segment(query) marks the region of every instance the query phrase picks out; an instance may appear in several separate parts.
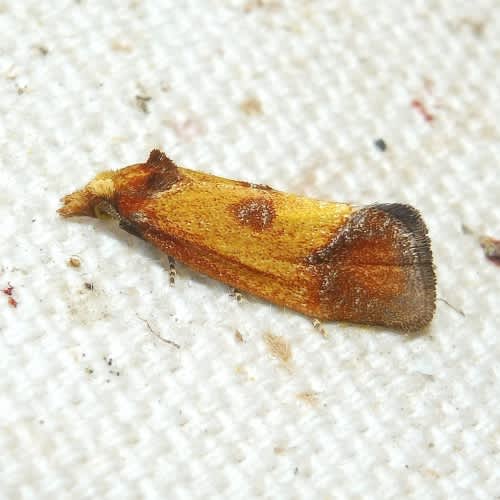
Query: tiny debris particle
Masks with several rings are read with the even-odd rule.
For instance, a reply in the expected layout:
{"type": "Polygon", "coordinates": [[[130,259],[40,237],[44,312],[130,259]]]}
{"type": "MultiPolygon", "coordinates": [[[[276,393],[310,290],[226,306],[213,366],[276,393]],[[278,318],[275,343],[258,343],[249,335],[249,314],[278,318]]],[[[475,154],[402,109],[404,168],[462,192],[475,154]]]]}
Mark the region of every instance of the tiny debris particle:
{"type": "Polygon", "coordinates": [[[135,97],[136,99],[136,103],[139,108],[143,113],[148,114],[149,112],[149,107],[148,105],[152,98],[151,96],[140,95],[136,95],[135,97]]]}
{"type": "Polygon", "coordinates": [[[163,342],[172,346],[176,348],[176,349],[180,349],[181,346],[175,342],[171,340],[163,338],[160,334],[154,331],[149,322],[145,319],[137,315],[138,319],[139,319],[144,322],[148,330],[157,338],[163,342]]]}
{"type": "Polygon", "coordinates": [[[376,148],[383,152],[387,150],[387,145],[385,141],[381,138],[378,139],[374,141],[374,146],[375,144],[376,148]]]}
{"type": "Polygon", "coordinates": [[[479,242],[484,252],[485,257],[487,258],[495,264],[500,266],[500,240],[492,238],[488,236],[482,236],[479,238],[479,242]]]}
{"type": "Polygon", "coordinates": [[[241,102],[240,108],[245,114],[250,115],[258,115],[263,112],[261,101],[254,97],[250,97],[241,102]]]}
{"type": "Polygon", "coordinates": [[[236,330],[234,335],[237,342],[242,343],[244,342],[244,339],[240,331],[238,330],[236,330]]]}
{"type": "Polygon", "coordinates": [[[246,368],[245,366],[240,364],[240,365],[235,366],[235,373],[237,373],[238,375],[247,376],[248,378],[248,373],[246,368]]]}
{"type": "Polygon", "coordinates": [[[434,88],[434,82],[431,78],[427,77],[424,77],[423,80],[423,84],[425,91],[431,94],[433,92],[434,88]]]}
{"type": "Polygon", "coordinates": [[[86,367],[85,370],[87,374],[91,375],[95,372],[94,371],[92,368],[86,367]]]}
{"type": "Polygon", "coordinates": [[[8,300],[7,301],[10,306],[14,308],[17,308],[18,302],[14,299],[13,295],[14,287],[10,282],[8,282],[8,286],[2,290],[3,293],[8,296],[8,300]]]}
{"type": "Polygon", "coordinates": [[[318,394],[317,392],[307,391],[303,391],[305,392],[298,393],[297,396],[298,399],[312,406],[315,406],[318,402],[318,394]]]}
{"type": "Polygon", "coordinates": [[[85,282],[84,285],[85,289],[92,291],[94,290],[94,284],[91,282],[85,282]]]}
{"type": "Polygon", "coordinates": [[[418,111],[419,111],[422,116],[426,122],[431,122],[433,121],[435,117],[429,112],[421,101],[417,99],[413,99],[411,102],[411,106],[418,111]]]}
{"type": "Polygon", "coordinates": [[[45,56],[49,53],[49,49],[46,46],[42,45],[37,45],[33,47],[41,54],[39,55],[45,56]]]}
{"type": "Polygon", "coordinates": [[[249,13],[257,9],[263,8],[274,9],[280,7],[280,4],[278,0],[248,0],[243,9],[245,13],[249,13]]]}
{"type": "Polygon", "coordinates": [[[465,317],[466,316],[464,312],[460,309],[453,305],[445,299],[441,297],[436,298],[438,299],[436,300],[441,301],[444,303],[453,310],[459,314],[463,317],[465,317]]]}
{"type": "Polygon", "coordinates": [[[111,47],[113,51],[118,52],[130,53],[132,51],[132,47],[131,44],[123,40],[117,39],[116,39],[111,42],[111,47]]]}
{"type": "Polygon", "coordinates": [[[461,227],[463,234],[472,235],[474,234],[474,230],[470,228],[470,227],[463,223],[462,223],[461,227]]]}
{"type": "Polygon", "coordinates": [[[478,19],[463,18],[459,21],[459,25],[464,26],[469,29],[478,38],[482,36],[484,32],[486,26],[486,22],[478,19]]]}
{"type": "Polygon", "coordinates": [[[77,268],[79,268],[81,264],[81,262],[79,258],[75,256],[71,256],[68,260],[67,263],[70,267],[77,268]]]}
{"type": "Polygon", "coordinates": [[[14,66],[11,66],[7,71],[5,75],[6,79],[9,80],[15,80],[18,76],[18,68],[14,66]]]}
{"type": "Polygon", "coordinates": [[[283,364],[288,365],[292,358],[292,352],[290,344],[284,338],[280,336],[274,335],[268,332],[269,333],[264,334],[264,340],[268,348],[271,355],[272,356],[280,360],[283,364]]]}

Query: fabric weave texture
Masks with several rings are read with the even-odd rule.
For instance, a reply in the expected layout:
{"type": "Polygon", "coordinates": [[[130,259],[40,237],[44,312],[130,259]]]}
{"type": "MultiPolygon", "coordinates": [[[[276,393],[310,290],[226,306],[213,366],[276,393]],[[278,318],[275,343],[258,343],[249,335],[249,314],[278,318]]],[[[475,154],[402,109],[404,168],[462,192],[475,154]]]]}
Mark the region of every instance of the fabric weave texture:
{"type": "Polygon", "coordinates": [[[44,499],[339,498],[497,498],[500,494],[499,268],[485,258],[478,241],[480,235],[500,236],[500,98],[500,8],[497,1],[232,0],[110,0],[4,1],[0,1],[1,191],[0,300],[0,498],[44,499]],[[436,318],[425,333],[411,337],[385,329],[330,322],[322,325],[328,339],[307,318],[246,295],[238,302],[227,287],[177,264],[176,286],[170,288],[167,257],[108,222],[87,219],[65,220],[58,217],[59,198],[88,182],[97,172],[143,161],[156,146],[183,166],[321,199],[359,203],[404,202],[419,208],[429,228],[439,283],[436,318]],[[268,339],[277,337],[288,344],[290,360],[285,364],[271,354],[268,339]],[[67,265],[71,256],[78,256],[80,268],[67,265]]]}

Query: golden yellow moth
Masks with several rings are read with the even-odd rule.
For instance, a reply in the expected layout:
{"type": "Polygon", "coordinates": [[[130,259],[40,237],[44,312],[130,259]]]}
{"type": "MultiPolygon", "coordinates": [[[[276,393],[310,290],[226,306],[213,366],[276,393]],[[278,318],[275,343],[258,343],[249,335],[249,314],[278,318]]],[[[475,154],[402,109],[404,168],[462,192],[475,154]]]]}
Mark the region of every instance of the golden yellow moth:
{"type": "Polygon", "coordinates": [[[267,186],[222,178],[176,166],[163,152],[154,149],[146,162],[100,173],[82,189],[64,197],[59,212],[62,216],[110,216],[118,220],[123,229],[150,242],[164,252],[200,272],[234,287],[315,318],[381,325],[410,331],[422,328],[431,321],[435,308],[435,278],[431,249],[426,227],[417,210],[405,204],[379,204],[363,207],[342,203],[320,201],[278,191],[267,186]]]}

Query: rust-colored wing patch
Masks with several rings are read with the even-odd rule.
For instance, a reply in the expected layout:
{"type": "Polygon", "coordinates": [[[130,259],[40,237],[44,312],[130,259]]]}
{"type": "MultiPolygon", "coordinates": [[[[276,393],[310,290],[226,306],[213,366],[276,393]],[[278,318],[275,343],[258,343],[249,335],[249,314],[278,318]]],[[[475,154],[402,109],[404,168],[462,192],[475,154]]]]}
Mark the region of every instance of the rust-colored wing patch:
{"type": "Polygon", "coordinates": [[[380,204],[361,209],[354,213],[341,230],[326,246],[315,252],[306,259],[321,282],[318,292],[320,316],[366,323],[383,324],[409,330],[416,330],[431,322],[435,307],[435,278],[430,243],[425,226],[417,210],[410,206],[399,204],[380,204]]]}

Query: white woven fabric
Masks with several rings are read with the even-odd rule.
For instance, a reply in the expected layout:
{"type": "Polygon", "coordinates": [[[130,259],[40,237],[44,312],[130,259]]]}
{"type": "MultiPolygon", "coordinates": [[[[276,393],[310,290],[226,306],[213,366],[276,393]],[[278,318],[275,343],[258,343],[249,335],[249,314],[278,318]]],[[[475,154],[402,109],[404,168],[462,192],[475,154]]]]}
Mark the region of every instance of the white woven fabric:
{"type": "Polygon", "coordinates": [[[0,170],[0,289],[12,284],[16,309],[0,294],[0,497],[29,499],[350,498],[494,498],[500,494],[499,268],[485,259],[474,234],[463,233],[462,223],[478,233],[500,236],[499,128],[500,104],[500,11],[497,0],[474,1],[252,0],[5,1],[0,2],[1,165],[0,170]],[[152,147],[160,147],[177,162],[196,169],[324,199],[364,203],[402,201],[419,207],[430,229],[438,276],[438,294],[458,310],[439,301],[435,319],[427,334],[413,338],[381,329],[333,323],[323,325],[330,338],[325,340],[306,318],[247,296],[239,304],[226,287],[179,265],[176,288],[169,288],[166,259],[148,245],[109,224],[91,220],[68,221],[57,217],[58,198],[87,182],[96,172],[145,160],[152,147]],[[291,346],[293,359],[287,368],[270,356],[263,336],[269,332],[283,337],[291,346]],[[68,267],[67,260],[77,254],[82,267],[68,267]],[[157,339],[156,334],[180,344],[180,350],[157,339]],[[373,144],[380,137],[388,144],[384,153],[373,144]]]}

